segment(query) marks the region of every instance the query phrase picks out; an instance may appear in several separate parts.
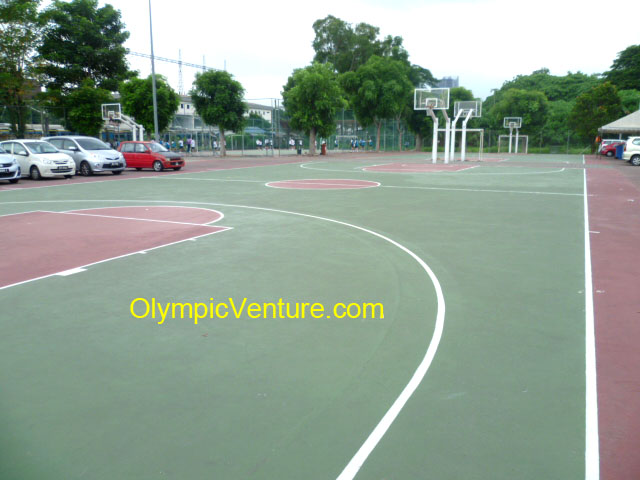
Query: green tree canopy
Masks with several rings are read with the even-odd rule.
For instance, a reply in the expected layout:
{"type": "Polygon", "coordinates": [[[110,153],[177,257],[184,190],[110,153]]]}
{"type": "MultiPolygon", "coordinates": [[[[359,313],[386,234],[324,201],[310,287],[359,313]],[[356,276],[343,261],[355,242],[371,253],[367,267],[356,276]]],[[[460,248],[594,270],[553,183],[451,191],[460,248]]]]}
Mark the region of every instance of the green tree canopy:
{"type": "Polygon", "coordinates": [[[39,59],[42,63],[41,71],[46,79],[46,87],[51,90],[59,90],[64,93],[83,84],[86,79],[91,79],[97,87],[112,91],[116,91],[120,82],[132,77],[127,64],[124,43],[130,36],[121,20],[121,13],[108,4],[98,9],[98,0],[73,0],[69,2],[56,0],[40,15],[45,25],[42,42],[38,49],[39,59]]]}
{"type": "Polygon", "coordinates": [[[8,107],[11,130],[14,135],[20,138],[25,137],[27,103],[39,90],[34,80],[35,76],[35,64],[33,55],[39,43],[40,35],[40,29],[38,21],[38,12],[39,0],[1,0],[0,5],[0,102],[8,107]]]}
{"type": "Polygon", "coordinates": [[[640,110],[640,91],[636,90],[619,90],[618,93],[621,99],[624,113],[627,114],[635,112],[640,110]]]}
{"type": "Polygon", "coordinates": [[[336,72],[343,73],[356,70],[363,65],[374,55],[388,57],[408,63],[408,54],[403,45],[403,37],[395,36],[388,36],[383,39],[378,38],[380,28],[364,23],[359,23],[354,27],[350,24],[329,14],[326,18],[317,20],[313,25],[315,36],[313,47],[315,51],[314,62],[332,64],[336,72]]]}
{"type": "MultiPolygon", "coordinates": [[[[121,101],[124,113],[135,118],[138,123],[142,124],[147,132],[154,132],[154,127],[153,97],[152,80],[151,75],[145,79],[132,79],[121,84],[120,87],[121,101]]],[[[158,128],[159,132],[164,132],[169,126],[174,117],[180,103],[180,97],[171,87],[163,76],[156,75],[156,90],[158,121],[158,128]]]]}
{"type": "Polygon", "coordinates": [[[288,79],[287,83],[283,88],[282,94],[285,108],[290,117],[290,124],[292,128],[304,131],[309,137],[311,155],[315,154],[316,135],[327,137],[335,132],[336,125],[335,120],[338,109],[345,107],[346,103],[335,73],[331,64],[314,63],[303,69],[296,69],[288,79]]]}
{"type": "Polygon", "coordinates": [[[592,149],[596,149],[594,140],[600,127],[617,119],[623,115],[622,103],[615,86],[609,82],[605,82],[578,97],[572,110],[569,117],[569,125],[583,140],[592,142],[592,149]]]}
{"type": "Polygon", "coordinates": [[[67,110],[67,127],[71,130],[84,135],[93,136],[97,136],[103,128],[104,122],[102,116],[101,105],[105,103],[109,103],[113,101],[111,93],[107,90],[95,87],[93,80],[87,78],[81,86],[75,89],[65,97],[65,103],[67,110]]]}
{"type": "Polygon", "coordinates": [[[380,145],[380,133],[382,121],[386,118],[397,117],[407,110],[407,102],[413,91],[413,85],[409,79],[407,65],[401,61],[377,56],[373,56],[355,72],[348,72],[341,76],[341,84],[349,96],[350,103],[353,107],[359,122],[364,126],[375,125],[377,129],[376,150],[379,151],[380,145]]]}
{"type": "Polygon", "coordinates": [[[606,72],[605,78],[619,89],[624,90],[632,89],[636,90],[640,90],[640,45],[633,45],[620,52],[614,61],[610,71],[606,72]]]}
{"type": "Polygon", "coordinates": [[[581,94],[601,83],[601,81],[597,75],[587,75],[580,72],[574,73],[569,72],[563,76],[557,76],[551,75],[548,69],[540,69],[528,75],[518,75],[512,80],[505,82],[501,88],[497,92],[498,100],[501,94],[511,89],[516,89],[528,91],[538,91],[544,93],[549,101],[555,101],[559,100],[572,101],[581,94]]]}
{"type": "Polygon", "coordinates": [[[544,125],[547,119],[549,103],[544,93],[539,91],[531,91],[515,89],[510,89],[503,93],[498,101],[493,105],[488,114],[490,123],[493,128],[503,128],[503,117],[522,117],[523,129],[531,134],[537,133],[544,125]]]}
{"type": "Polygon", "coordinates": [[[244,90],[240,82],[234,80],[232,75],[225,71],[210,71],[197,73],[190,94],[192,98],[196,112],[207,125],[218,126],[220,133],[220,151],[222,156],[226,155],[225,140],[225,130],[240,132],[245,124],[244,115],[248,108],[243,100],[244,90]]]}

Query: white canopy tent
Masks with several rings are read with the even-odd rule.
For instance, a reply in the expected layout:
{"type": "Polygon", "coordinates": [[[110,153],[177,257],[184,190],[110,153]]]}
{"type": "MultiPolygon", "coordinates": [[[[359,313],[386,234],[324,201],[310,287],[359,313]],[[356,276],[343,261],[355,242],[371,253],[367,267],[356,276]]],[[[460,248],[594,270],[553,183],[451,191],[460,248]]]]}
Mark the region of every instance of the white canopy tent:
{"type": "Polygon", "coordinates": [[[602,137],[607,137],[611,138],[611,135],[617,135],[621,139],[623,135],[632,136],[640,135],[640,109],[607,125],[600,127],[599,132],[602,137]]]}

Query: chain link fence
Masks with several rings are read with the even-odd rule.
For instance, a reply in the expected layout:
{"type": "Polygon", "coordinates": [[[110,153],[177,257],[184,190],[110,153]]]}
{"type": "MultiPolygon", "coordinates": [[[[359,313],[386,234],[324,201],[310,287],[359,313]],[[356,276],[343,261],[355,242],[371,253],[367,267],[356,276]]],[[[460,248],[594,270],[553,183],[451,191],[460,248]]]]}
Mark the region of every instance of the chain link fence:
{"type": "MultiPolygon", "coordinates": [[[[280,108],[277,100],[270,106],[264,106],[267,118],[254,115],[247,119],[243,132],[225,132],[227,151],[247,155],[280,155],[297,151],[300,147],[307,152],[309,148],[309,137],[303,132],[291,128],[290,118],[285,110],[280,108]]],[[[18,132],[11,127],[22,120],[25,125],[24,138],[38,138],[43,136],[79,133],[67,130],[67,113],[64,108],[38,105],[18,106],[2,105],[0,109],[0,140],[15,138],[18,132]]],[[[320,151],[321,143],[325,141],[328,151],[372,151],[376,149],[377,131],[375,124],[365,127],[359,124],[352,110],[345,109],[337,112],[335,133],[327,138],[317,138],[316,150],[320,151]]],[[[220,137],[218,128],[205,125],[197,115],[176,115],[169,129],[161,135],[162,141],[174,150],[180,150],[180,141],[185,145],[187,139],[195,139],[197,152],[218,153],[220,137]]],[[[570,132],[540,132],[531,134],[524,130],[519,133],[528,136],[528,153],[585,153],[591,147],[570,132]]],[[[381,124],[380,135],[380,151],[407,151],[416,149],[416,137],[403,123],[395,119],[384,119],[381,124]]],[[[124,125],[106,122],[101,136],[102,140],[114,144],[131,138],[131,131],[124,125]]],[[[498,152],[498,137],[505,134],[505,129],[484,129],[484,152],[498,152]]],[[[471,152],[478,151],[480,135],[472,134],[467,137],[467,150],[471,152]]],[[[431,151],[431,131],[422,138],[423,151],[431,151]]]]}

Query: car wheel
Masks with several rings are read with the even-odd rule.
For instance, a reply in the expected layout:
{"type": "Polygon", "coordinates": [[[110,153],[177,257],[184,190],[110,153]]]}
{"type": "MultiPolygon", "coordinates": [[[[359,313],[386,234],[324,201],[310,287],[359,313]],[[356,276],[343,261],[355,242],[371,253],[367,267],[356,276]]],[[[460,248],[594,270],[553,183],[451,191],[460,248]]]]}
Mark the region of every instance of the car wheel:
{"type": "Polygon", "coordinates": [[[36,167],[38,166],[33,165],[30,169],[30,175],[31,179],[36,180],[41,180],[42,178],[38,168],[36,167]]]}
{"type": "Polygon", "coordinates": [[[163,171],[164,168],[162,162],[158,160],[157,160],[153,162],[153,170],[157,172],[159,172],[163,171]]]}
{"type": "Polygon", "coordinates": [[[640,155],[635,155],[631,157],[630,161],[632,165],[636,166],[640,166],[640,155]]]}
{"type": "Polygon", "coordinates": [[[86,162],[82,162],[80,166],[80,171],[81,175],[86,176],[91,176],[93,173],[89,164],[85,161],[86,162]]]}
{"type": "Polygon", "coordinates": [[[179,171],[182,167],[176,167],[172,170],[176,171],[179,171]]]}
{"type": "Polygon", "coordinates": [[[113,173],[112,171],[113,175],[119,175],[123,172],[121,171],[113,171],[113,173]]]}
{"type": "Polygon", "coordinates": [[[615,154],[611,151],[608,151],[606,154],[607,157],[611,157],[615,154]]]}
{"type": "Polygon", "coordinates": [[[13,179],[11,179],[8,181],[12,184],[14,184],[18,183],[19,179],[17,178],[13,179]]]}

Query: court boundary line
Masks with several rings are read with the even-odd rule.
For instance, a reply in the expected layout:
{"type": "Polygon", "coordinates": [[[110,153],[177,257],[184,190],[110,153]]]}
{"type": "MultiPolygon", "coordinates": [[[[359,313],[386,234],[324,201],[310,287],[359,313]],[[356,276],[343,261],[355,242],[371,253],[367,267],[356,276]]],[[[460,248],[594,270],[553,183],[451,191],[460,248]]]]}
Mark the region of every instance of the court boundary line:
{"type": "Polygon", "coordinates": [[[596,354],[595,322],[590,237],[587,180],[587,172],[584,168],[583,189],[584,205],[584,212],[585,290],[585,480],[598,480],[600,476],[599,471],[599,447],[597,381],[596,354]]]}
{"type": "Polygon", "coordinates": [[[380,182],[366,180],[350,179],[294,179],[290,180],[277,180],[264,183],[264,185],[271,188],[291,190],[312,190],[316,191],[327,190],[359,190],[371,188],[376,188],[381,186],[380,182]],[[332,180],[351,180],[355,182],[367,182],[371,184],[367,185],[358,185],[360,186],[345,184],[333,183],[309,183],[306,185],[316,185],[327,186],[330,188],[301,188],[271,185],[274,183],[303,183],[311,180],[325,180],[328,182],[332,180]]]}
{"type": "MultiPolygon", "coordinates": [[[[548,195],[571,196],[577,196],[582,197],[583,193],[552,192],[532,191],[504,190],[482,189],[468,189],[458,188],[415,186],[403,186],[385,185],[379,182],[375,183],[380,183],[379,187],[388,188],[432,190],[451,191],[461,191],[487,193],[523,194],[536,195],[548,195]]],[[[250,180],[224,179],[208,178],[199,179],[197,178],[171,178],[165,177],[158,179],[165,180],[185,180],[208,181],[231,181],[238,182],[261,183],[264,185],[269,182],[250,180]]],[[[283,181],[281,180],[272,180],[270,182],[283,181]]],[[[274,189],[278,187],[270,187],[274,189]]],[[[334,190],[341,190],[339,189],[331,189],[334,190]]]]}
{"type": "MultiPolygon", "coordinates": [[[[435,291],[437,300],[436,317],[433,334],[423,358],[415,370],[409,381],[360,447],[338,476],[336,480],[348,480],[353,479],[376,446],[388,430],[426,375],[434,358],[443,334],[446,308],[443,291],[439,281],[432,269],[415,253],[403,245],[384,235],[364,227],[333,219],[304,213],[261,207],[213,202],[202,202],[159,200],[155,201],[146,201],[146,203],[169,203],[219,206],[234,208],[242,208],[287,214],[320,220],[352,228],[370,234],[383,240],[398,248],[414,259],[427,274],[431,281],[435,291]]],[[[7,202],[7,204],[40,203],[68,203],[81,201],[92,202],[141,202],[138,200],[41,200],[29,202],[24,201],[16,202],[7,202]]]]}
{"type": "MultiPolygon", "coordinates": [[[[109,218],[133,220],[137,220],[154,222],[167,223],[180,224],[196,226],[209,226],[214,223],[216,223],[224,218],[224,214],[216,210],[196,207],[185,207],[189,208],[214,212],[220,215],[219,218],[207,223],[201,224],[194,223],[163,220],[148,219],[131,217],[124,217],[104,215],[91,214],[77,213],[79,212],[91,210],[101,210],[112,208],[131,208],[142,207],[140,206],[123,206],[121,207],[105,207],[91,208],[77,209],[60,212],[50,211],[46,211],[49,213],[57,213],[77,215],[90,216],[109,218]]],[[[154,208],[181,208],[176,206],[164,205],[159,205],[155,206],[148,206],[154,208]]]]}

